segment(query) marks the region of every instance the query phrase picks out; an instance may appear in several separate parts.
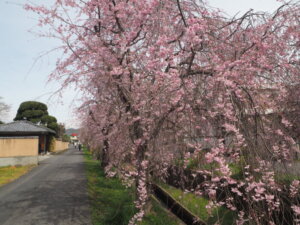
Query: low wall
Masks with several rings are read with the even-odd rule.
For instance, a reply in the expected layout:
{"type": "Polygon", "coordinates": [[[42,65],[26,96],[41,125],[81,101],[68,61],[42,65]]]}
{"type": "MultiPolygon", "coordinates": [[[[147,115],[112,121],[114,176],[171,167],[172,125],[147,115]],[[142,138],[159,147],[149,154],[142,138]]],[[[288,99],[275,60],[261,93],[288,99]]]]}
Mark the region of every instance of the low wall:
{"type": "Polygon", "coordinates": [[[9,166],[22,165],[37,164],[38,162],[38,141],[39,141],[38,137],[34,136],[29,136],[31,137],[0,137],[0,166],[9,166]]]}
{"type": "Polygon", "coordinates": [[[58,152],[68,149],[69,142],[66,142],[55,140],[53,152],[58,152]]]}
{"type": "Polygon", "coordinates": [[[37,156],[38,154],[38,141],[39,141],[38,137],[34,136],[29,136],[31,137],[0,137],[0,158],[6,157],[37,156]]]}

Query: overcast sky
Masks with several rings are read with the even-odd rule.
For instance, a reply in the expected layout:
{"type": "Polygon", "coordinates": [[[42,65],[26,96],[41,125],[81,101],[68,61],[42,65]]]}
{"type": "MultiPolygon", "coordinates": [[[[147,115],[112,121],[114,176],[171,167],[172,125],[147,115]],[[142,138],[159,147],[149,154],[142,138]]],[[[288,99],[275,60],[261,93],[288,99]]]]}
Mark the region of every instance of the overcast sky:
{"type": "MultiPolygon", "coordinates": [[[[34,100],[43,102],[47,104],[49,113],[57,118],[59,122],[65,123],[68,128],[79,126],[73,111],[77,103],[74,99],[78,98],[78,94],[76,90],[66,90],[61,98],[52,95],[59,87],[59,83],[47,83],[47,78],[49,74],[54,68],[56,59],[59,55],[55,53],[48,54],[42,57],[38,57],[58,45],[56,41],[37,37],[27,31],[37,29],[35,16],[23,10],[22,5],[27,0],[0,0],[0,73],[0,95],[7,104],[11,105],[11,109],[4,121],[8,122],[12,121],[20,104],[24,101],[34,100]]],[[[239,12],[241,14],[247,11],[251,8],[257,11],[264,11],[273,12],[280,4],[275,0],[207,0],[211,6],[220,8],[229,15],[234,15],[239,12]]],[[[44,3],[54,2],[54,0],[31,0],[31,2],[44,3]]]]}

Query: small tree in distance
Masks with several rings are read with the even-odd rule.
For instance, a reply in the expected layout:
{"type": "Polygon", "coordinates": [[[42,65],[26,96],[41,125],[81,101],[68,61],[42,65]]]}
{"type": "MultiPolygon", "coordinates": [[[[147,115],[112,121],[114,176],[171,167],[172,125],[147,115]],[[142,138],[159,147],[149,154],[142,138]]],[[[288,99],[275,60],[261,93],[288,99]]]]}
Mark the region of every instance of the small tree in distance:
{"type": "Polygon", "coordinates": [[[1,100],[3,99],[0,95],[0,124],[4,122],[2,122],[4,116],[7,114],[10,109],[10,106],[1,100]]]}
{"type": "Polygon", "coordinates": [[[57,131],[57,135],[59,138],[63,138],[64,135],[66,131],[65,126],[65,124],[61,123],[56,124],[58,125],[57,131]]]}

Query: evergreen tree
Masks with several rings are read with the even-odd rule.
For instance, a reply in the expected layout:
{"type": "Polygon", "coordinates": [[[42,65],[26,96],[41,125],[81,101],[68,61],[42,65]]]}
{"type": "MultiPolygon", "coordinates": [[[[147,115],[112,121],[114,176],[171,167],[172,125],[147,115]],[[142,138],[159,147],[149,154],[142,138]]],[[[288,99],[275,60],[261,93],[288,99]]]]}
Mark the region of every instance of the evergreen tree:
{"type": "Polygon", "coordinates": [[[42,118],[49,115],[47,105],[43,103],[34,101],[28,101],[21,103],[17,112],[17,114],[15,118],[14,117],[14,121],[21,120],[27,120],[37,124],[42,122],[42,118]]]}
{"type": "Polygon", "coordinates": [[[47,105],[43,103],[35,101],[27,101],[20,104],[16,117],[15,116],[14,121],[21,120],[26,120],[32,122],[36,124],[42,124],[51,129],[57,132],[58,128],[57,119],[53,116],[49,115],[47,105]]]}

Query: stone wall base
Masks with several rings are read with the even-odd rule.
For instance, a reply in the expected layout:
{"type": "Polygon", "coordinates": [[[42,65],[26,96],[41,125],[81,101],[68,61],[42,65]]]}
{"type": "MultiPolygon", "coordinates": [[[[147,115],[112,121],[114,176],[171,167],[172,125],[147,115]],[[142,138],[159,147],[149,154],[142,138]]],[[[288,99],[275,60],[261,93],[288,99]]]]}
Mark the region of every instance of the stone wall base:
{"type": "Polygon", "coordinates": [[[38,156],[24,156],[20,157],[10,157],[0,158],[0,167],[7,166],[16,166],[33,165],[37,165],[38,163],[38,156]]]}

